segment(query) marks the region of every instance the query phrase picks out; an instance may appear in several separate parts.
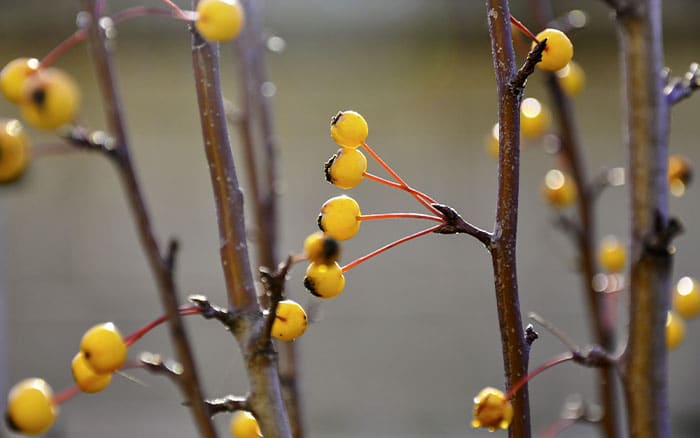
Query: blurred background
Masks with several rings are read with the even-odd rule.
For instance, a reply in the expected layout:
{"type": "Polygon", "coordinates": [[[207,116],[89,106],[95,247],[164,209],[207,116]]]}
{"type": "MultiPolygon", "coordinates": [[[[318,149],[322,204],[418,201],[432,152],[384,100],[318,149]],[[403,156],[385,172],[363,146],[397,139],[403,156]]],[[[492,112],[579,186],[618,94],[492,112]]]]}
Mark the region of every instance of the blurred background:
{"type": "MultiPolygon", "coordinates": [[[[491,230],[495,206],[496,161],[485,151],[485,139],[496,119],[496,95],[483,2],[405,0],[334,2],[317,0],[265,1],[266,29],[286,42],[285,51],[269,54],[269,73],[275,85],[274,112],[281,167],[281,253],[300,251],[304,237],[314,230],[320,204],[340,191],[324,181],[321,165],[337,150],[328,135],[329,118],[340,109],[354,109],[364,114],[370,125],[369,144],[410,183],[460,211],[470,222],[491,230]]],[[[485,250],[471,237],[426,235],[349,271],[343,295],[321,304],[315,322],[299,342],[301,382],[308,437],[486,437],[487,431],[470,429],[472,398],[485,386],[503,387],[503,369],[490,261],[485,250]]],[[[94,323],[111,320],[128,333],[161,314],[155,287],[140,247],[115,169],[102,157],[88,153],[71,153],[38,158],[20,183],[0,189],[0,381],[3,395],[14,382],[29,376],[43,377],[58,391],[71,385],[70,364],[83,332],[94,323]]],[[[160,241],[176,235],[183,243],[176,275],[183,295],[203,292],[215,303],[225,304],[211,187],[203,152],[192,78],[188,33],[184,24],[159,18],[143,18],[121,25],[116,43],[116,61],[135,158],[160,241]]],[[[591,339],[572,244],[553,223],[554,215],[540,197],[543,175],[558,162],[536,140],[523,144],[518,270],[523,314],[538,312],[584,345],[591,339]]],[[[114,380],[107,392],[79,396],[64,405],[50,437],[190,437],[196,433],[178,392],[168,380],[136,370],[114,380]]],[[[575,59],[584,67],[588,84],[575,103],[588,172],[624,164],[618,56],[613,23],[601,2],[555,1],[558,14],[585,6],[590,25],[574,35],[575,59]]],[[[78,2],[5,1],[0,16],[0,65],[19,56],[42,56],[73,31],[78,2]]],[[[245,393],[247,384],[234,341],[218,324],[191,317],[187,319],[208,396],[245,393]]],[[[700,426],[697,370],[700,365],[699,323],[688,322],[686,342],[670,355],[670,406],[674,436],[695,437],[700,426]]],[[[567,395],[578,394],[593,404],[596,394],[593,371],[569,364],[552,369],[530,383],[534,432],[540,432],[557,419],[567,395]]],[[[698,0],[676,0],[665,5],[666,64],[680,76],[697,57],[698,0]]],[[[671,199],[671,210],[685,223],[687,231],[677,242],[674,281],[685,275],[700,276],[700,216],[697,187],[691,187],[684,197],[671,199]]],[[[82,45],[57,62],[81,83],[84,103],[80,118],[84,125],[96,130],[105,126],[90,59],[82,45]]],[[[424,226],[414,221],[377,221],[364,224],[359,235],[344,245],[344,263],[424,226]]],[[[700,103],[697,96],[673,108],[671,150],[697,162],[698,114],[700,103]]],[[[369,181],[351,191],[365,213],[422,210],[409,196],[369,181]]],[[[614,233],[627,242],[627,189],[618,187],[604,192],[597,209],[600,237],[614,233]]],[[[235,103],[237,62],[233,48],[222,46],[224,92],[235,103]]],[[[534,366],[565,350],[553,336],[542,331],[531,353],[534,366]]],[[[171,354],[165,328],[149,333],[133,350],[171,354]]],[[[291,297],[303,303],[314,302],[302,287],[303,266],[293,269],[288,287],[291,297]]],[[[528,82],[526,94],[547,101],[541,72],[528,82]]],[[[561,435],[572,437],[598,436],[595,427],[580,425],[561,435]]],[[[513,13],[527,24],[534,22],[525,2],[513,2],[513,13]]],[[[35,144],[55,142],[52,135],[31,131],[35,144]]],[[[18,117],[17,109],[1,101],[0,116],[18,117]]],[[[624,328],[626,294],[620,295],[619,327],[624,328]]],[[[138,2],[109,2],[112,11],[138,2]]],[[[216,419],[223,431],[229,419],[222,415],[216,419]]],[[[369,171],[384,174],[372,161],[369,171]]]]}

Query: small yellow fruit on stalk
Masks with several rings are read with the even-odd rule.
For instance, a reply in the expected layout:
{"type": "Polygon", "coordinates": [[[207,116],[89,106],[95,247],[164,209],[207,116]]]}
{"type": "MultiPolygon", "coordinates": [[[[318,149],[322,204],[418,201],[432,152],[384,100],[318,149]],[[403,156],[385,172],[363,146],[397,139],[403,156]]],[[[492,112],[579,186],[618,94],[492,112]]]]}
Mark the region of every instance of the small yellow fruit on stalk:
{"type": "Polygon", "coordinates": [[[495,388],[487,387],[482,390],[474,399],[473,420],[471,425],[475,428],[487,428],[490,432],[499,429],[507,429],[512,421],[513,415],[513,408],[510,400],[507,400],[503,392],[495,388]]]}
{"type": "Polygon", "coordinates": [[[230,432],[232,438],[260,438],[262,435],[257,421],[253,415],[249,411],[237,410],[232,416],[230,424],[230,432]]]}
{"type": "MultiPolygon", "coordinates": [[[[542,60],[536,65],[541,69],[548,71],[554,72],[563,68],[569,63],[573,56],[573,46],[566,34],[556,29],[548,28],[536,35],[536,40],[541,41],[546,38],[547,42],[545,49],[542,54],[542,60]]],[[[534,41],[531,48],[533,48],[537,45],[534,41]]]]}
{"type": "Polygon", "coordinates": [[[687,187],[693,179],[693,167],[689,160],[681,155],[674,154],[669,156],[668,165],[668,175],[669,189],[672,195],[679,197],[683,196],[687,187]]]}
{"type": "Polygon", "coordinates": [[[545,134],[550,127],[551,123],[551,117],[547,108],[538,100],[534,98],[527,98],[522,101],[521,107],[520,126],[522,135],[529,139],[536,139],[545,134]]]}
{"type": "Polygon", "coordinates": [[[195,22],[195,26],[197,30],[205,39],[215,42],[225,42],[236,38],[240,33],[244,25],[245,19],[243,8],[237,0],[201,0],[197,5],[196,11],[197,15],[195,22]]]}
{"type": "Polygon", "coordinates": [[[366,141],[368,134],[368,124],[362,115],[354,111],[347,110],[338,112],[332,119],[330,130],[331,136],[338,145],[349,148],[356,148],[366,141]]]}
{"type": "Polygon", "coordinates": [[[24,173],[29,163],[29,142],[27,137],[20,122],[16,120],[0,120],[0,183],[6,183],[14,181],[24,173]]]}
{"type": "Polygon", "coordinates": [[[308,235],[304,242],[304,254],[310,262],[326,264],[331,264],[338,261],[340,257],[340,244],[334,239],[320,231],[308,235]]]}
{"type": "Polygon", "coordinates": [[[18,58],[8,63],[0,72],[0,90],[5,97],[12,103],[19,104],[23,97],[24,84],[27,78],[38,70],[40,64],[38,60],[34,58],[18,58]]]}
{"type": "Polygon", "coordinates": [[[572,60],[565,67],[560,70],[556,71],[556,75],[559,81],[559,83],[563,91],[568,95],[573,97],[579,95],[585,86],[585,73],[580,65],[572,60]]]}
{"type": "Polygon", "coordinates": [[[74,357],[71,364],[72,373],[74,380],[81,391],[87,393],[96,393],[101,391],[108,387],[111,381],[112,375],[111,373],[98,374],[90,366],[82,352],[78,352],[74,357]]]}
{"type": "Polygon", "coordinates": [[[696,318],[700,312],[700,292],[698,289],[697,281],[690,277],[685,276],[680,279],[677,284],[673,296],[673,306],[676,312],[686,320],[696,318]]]}
{"type": "Polygon", "coordinates": [[[95,325],[86,332],[83,337],[80,344],[80,349],[90,367],[97,373],[102,374],[116,371],[123,366],[127,356],[127,346],[116,326],[110,322],[95,325]]]}
{"type": "Polygon", "coordinates": [[[626,251],[624,246],[615,236],[606,236],[601,242],[599,247],[598,258],[599,262],[603,269],[610,273],[618,273],[624,270],[626,262],[626,251]]]}
{"type": "Polygon", "coordinates": [[[23,91],[23,97],[20,103],[20,109],[23,117],[28,124],[41,129],[54,130],[72,121],[77,114],[80,104],[80,96],[79,87],[72,77],[62,70],[55,68],[49,68],[40,70],[26,79],[23,91]]]}
{"type": "Polygon", "coordinates": [[[351,197],[345,195],[341,195],[329,199],[322,205],[320,214],[317,221],[320,229],[329,236],[337,240],[346,240],[351,238],[356,235],[360,228],[361,221],[357,218],[361,215],[359,204],[351,197]]]}
{"type": "Polygon", "coordinates": [[[278,303],[275,320],[272,326],[272,336],[283,341],[291,341],[301,336],[306,330],[308,323],[307,315],[303,307],[293,300],[283,300],[278,303]]]}
{"type": "Polygon", "coordinates": [[[7,403],[6,420],[9,428],[17,432],[27,435],[39,435],[44,433],[53,425],[59,412],[58,406],[54,403],[52,388],[41,378],[30,378],[21,381],[12,387],[8,395],[7,403]]]}
{"type": "Polygon", "coordinates": [[[544,196],[547,202],[551,205],[558,208],[564,208],[569,206],[576,200],[577,192],[575,185],[570,177],[557,169],[553,169],[548,171],[545,177],[545,181],[543,191],[544,196]]]}
{"type": "Polygon", "coordinates": [[[345,279],[341,267],[336,263],[329,264],[317,263],[312,263],[308,266],[304,280],[304,285],[310,293],[317,297],[326,299],[335,297],[341,293],[345,285],[345,279]]]}

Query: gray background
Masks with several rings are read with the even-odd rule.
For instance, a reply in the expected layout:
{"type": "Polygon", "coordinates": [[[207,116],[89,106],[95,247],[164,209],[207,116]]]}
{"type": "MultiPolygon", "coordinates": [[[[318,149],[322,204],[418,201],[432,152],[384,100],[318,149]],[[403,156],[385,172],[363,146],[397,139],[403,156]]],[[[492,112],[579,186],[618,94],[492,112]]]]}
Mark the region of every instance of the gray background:
{"type": "MultiPolygon", "coordinates": [[[[490,229],[494,216],[496,163],[484,152],[483,140],[496,118],[496,97],[482,2],[397,0],[340,2],[268,0],[268,28],[288,40],[285,53],[269,55],[271,76],[277,86],[275,114],[282,166],[282,252],[297,251],[313,226],[320,204],[339,191],[322,181],[322,163],[336,150],[327,133],[328,120],[340,108],[362,111],[370,125],[369,143],[411,184],[455,207],[474,224],[490,229]]],[[[303,394],[309,437],[416,437],[487,436],[485,431],[470,429],[471,399],[483,386],[503,386],[503,374],[489,258],[477,242],[465,237],[426,236],[348,272],[346,289],[340,297],[322,304],[319,318],[300,341],[303,394]]],[[[160,314],[157,297],[113,167],[98,155],[76,153],[37,159],[21,183],[0,189],[0,289],[3,386],[29,376],[44,376],[57,391],[71,384],[69,364],[84,330],[98,321],[113,320],[127,333],[160,314]]],[[[211,188],[201,144],[190,66],[189,38],[184,25],[157,18],[123,24],[117,44],[117,63],[136,161],[161,241],[174,234],[184,243],[177,276],[183,293],[204,293],[222,305],[225,301],[211,188]]],[[[552,214],[539,197],[542,175],[557,162],[535,142],[523,146],[520,220],[519,271],[523,312],[538,311],[584,344],[589,338],[579,278],[573,270],[576,258],[569,241],[552,225],[552,214]]],[[[175,388],[165,379],[134,370],[101,394],[80,396],[64,405],[50,437],[192,437],[195,430],[175,388]]],[[[604,8],[595,2],[559,1],[559,12],[571,7],[590,7],[591,27],[575,35],[576,58],[586,69],[589,85],[575,103],[590,171],[623,163],[618,62],[613,27],[604,8]]],[[[0,64],[19,56],[42,56],[71,31],[77,2],[4,1],[0,22],[0,64]]],[[[217,324],[188,317],[208,395],[243,394],[247,388],[234,342],[217,324]]],[[[700,366],[697,322],[690,322],[685,343],[670,357],[670,405],[675,436],[696,436],[700,406],[696,370],[700,366]]],[[[556,419],[566,395],[580,392],[588,401],[596,397],[592,371],[567,364],[549,371],[530,384],[534,430],[539,432],[556,419]]],[[[667,65],[680,74],[697,56],[697,1],[666,2],[667,65]]],[[[697,192],[693,186],[684,198],[671,200],[671,207],[689,229],[677,243],[676,276],[700,275],[697,192]]],[[[81,120],[93,129],[104,125],[87,50],[79,46],[58,63],[79,79],[85,97],[81,120]]],[[[409,222],[364,223],[360,234],[344,246],[344,263],[420,228],[424,224],[409,222]]],[[[422,210],[409,196],[368,181],[352,191],[365,213],[422,210]]],[[[697,161],[698,101],[696,97],[673,108],[672,150],[697,161]]],[[[619,188],[604,193],[597,209],[601,235],[616,233],[626,240],[626,191],[619,188]]],[[[564,349],[553,337],[544,333],[533,349],[531,363],[539,364],[564,349]]],[[[171,354],[165,330],[157,329],[138,343],[132,353],[144,350],[171,354]]],[[[229,47],[223,48],[225,93],[236,100],[235,57],[229,47]]],[[[304,303],[310,299],[301,285],[303,266],[292,271],[289,289],[292,297],[304,303]]],[[[539,73],[528,84],[527,95],[546,98],[539,73]]],[[[563,436],[596,436],[595,429],[580,425],[563,436]]],[[[525,23],[532,20],[524,4],[515,1],[514,10],[525,23]]],[[[2,101],[0,115],[14,117],[17,111],[2,101]]],[[[32,131],[36,143],[52,142],[52,136],[32,131]]],[[[625,326],[623,294],[619,325],[625,326]]],[[[379,167],[370,161],[370,171],[381,174],[379,167]]],[[[217,418],[223,430],[228,418],[217,418]]]]}

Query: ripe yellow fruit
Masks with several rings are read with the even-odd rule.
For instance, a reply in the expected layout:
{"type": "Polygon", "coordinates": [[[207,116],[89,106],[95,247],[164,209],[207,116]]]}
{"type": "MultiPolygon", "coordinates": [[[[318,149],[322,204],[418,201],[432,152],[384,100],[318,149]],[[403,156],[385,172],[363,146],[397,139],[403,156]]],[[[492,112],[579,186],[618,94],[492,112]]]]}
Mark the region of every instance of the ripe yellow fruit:
{"type": "Polygon", "coordinates": [[[672,194],[677,197],[681,197],[685,192],[686,186],[689,185],[693,178],[693,167],[689,160],[681,155],[674,154],[669,156],[668,165],[668,175],[669,189],[672,194]]]}
{"type": "Polygon", "coordinates": [[[20,108],[23,118],[31,125],[38,128],[49,130],[54,130],[72,121],[76,116],[80,103],[80,94],[78,86],[72,77],[60,69],[54,68],[40,70],[26,79],[22,99],[20,103],[20,108]]]}
{"type": "Polygon", "coordinates": [[[521,114],[520,118],[521,128],[521,132],[524,137],[531,139],[535,139],[540,137],[547,132],[551,124],[551,117],[549,112],[546,107],[542,105],[540,101],[534,98],[525,98],[521,105],[521,114]]]}
{"type": "Polygon", "coordinates": [[[477,428],[481,427],[486,428],[491,431],[498,429],[507,429],[512,421],[513,415],[513,408],[510,400],[506,400],[503,392],[495,388],[487,387],[482,390],[474,399],[474,405],[472,427],[477,428]]]}
{"type": "Polygon", "coordinates": [[[326,180],[332,184],[342,189],[350,189],[359,185],[363,181],[363,176],[367,169],[367,160],[364,154],[359,150],[355,148],[351,148],[341,147],[325,164],[324,168],[326,180]]]}
{"type": "Polygon", "coordinates": [[[666,328],[666,343],[668,350],[672,350],[678,347],[683,340],[685,333],[685,325],[681,317],[676,313],[670,310],[667,315],[666,328]]]}
{"type": "Polygon", "coordinates": [[[272,336],[283,341],[291,341],[302,335],[306,330],[308,323],[307,315],[303,307],[293,300],[282,300],[278,304],[275,321],[272,326],[272,336]]]}
{"type": "Polygon", "coordinates": [[[580,65],[572,60],[565,67],[560,70],[556,71],[556,75],[559,81],[560,86],[565,93],[570,96],[578,96],[585,86],[585,74],[580,65]]]}
{"type": "Polygon", "coordinates": [[[615,236],[607,236],[601,241],[598,252],[598,259],[600,264],[604,270],[610,273],[619,273],[624,270],[626,263],[626,251],[624,246],[615,236]]]}
{"type": "Polygon", "coordinates": [[[330,134],[333,139],[339,146],[350,148],[356,148],[366,141],[368,134],[368,124],[361,114],[347,109],[346,111],[339,111],[331,120],[330,134]]]}
{"type": "MultiPolygon", "coordinates": [[[[536,40],[541,41],[546,38],[547,42],[544,52],[542,54],[542,60],[536,65],[541,69],[554,72],[564,68],[571,60],[573,56],[573,46],[566,34],[556,29],[548,28],[536,35],[536,40]]],[[[533,42],[532,47],[535,47],[536,43],[533,42]]]]}
{"type": "Polygon", "coordinates": [[[91,367],[87,361],[83,353],[79,352],[74,357],[71,364],[72,373],[74,380],[80,389],[82,391],[88,393],[96,393],[101,391],[108,387],[111,381],[112,373],[97,374],[91,367]]]}
{"type": "Polygon", "coordinates": [[[15,104],[19,104],[23,97],[24,84],[27,78],[38,70],[40,64],[38,60],[34,58],[18,58],[8,63],[0,72],[0,90],[9,101],[15,104]]]}
{"type": "Polygon", "coordinates": [[[232,438],[260,438],[262,435],[257,421],[251,412],[238,410],[232,416],[229,428],[232,438]]]}
{"type": "Polygon", "coordinates": [[[340,245],[336,240],[319,231],[311,234],[304,240],[304,251],[305,255],[309,261],[317,263],[330,264],[339,260],[340,256],[340,245]]]}
{"type": "Polygon", "coordinates": [[[59,412],[58,406],[54,403],[52,388],[41,378],[30,378],[21,381],[14,385],[8,395],[6,417],[8,426],[13,430],[26,435],[39,435],[44,433],[53,425],[59,412]]]}
{"type": "Polygon", "coordinates": [[[225,42],[234,39],[240,34],[245,22],[245,17],[243,9],[240,3],[236,0],[201,0],[196,7],[197,17],[195,21],[195,26],[198,32],[207,40],[217,42],[225,42]]]}
{"type": "Polygon", "coordinates": [[[571,178],[559,170],[557,169],[553,169],[548,171],[545,177],[545,181],[543,191],[544,196],[547,202],[551,205],[558,208],[564,208],[569,206],[576,200],[577,192],[576,187],[571,178]]]}
{"type": "Polygon", "coordinates": [[[341,293],[345,285],[345,279],[341,267],[336,263],[330,264],[312,263],[308,266],[304,280],[304,285],[314,296],[325,299],[334,297],[341,293]]]}
{"type": "Polygon", "coordinates": [[[696,318],[700,312],[700,292],[698,289],[697,281],[690,277],[681,277],[677,284],[673,296],[673,307],[678,314],[686,320],[696,318]]]}
{"type": "Polygon", "coordinates": [[[337,240],[346,240],[355,236],[359,230],[361,222],[358,218],[361,214],[359,204],[352,198],[345,195],[341,195],[329,199],[322,205],[320,214],[317,221],[320,229],[329,236],[337,240]]]}
{"type": "Polygon", "coordinates": [[[16,120],[0,120],[0,183],[5,183],[13,181],[24,173],[29,163],[29,142],[27,137],[20,122],[16,120]]]}
{"type": "Polygon", "coordinates": [[[80,350],[84,355],[90,367],[97,373],[101,374],[113,372],[122,367],[127,357],[127,347],[117,327],[111,322],[95,325],[86,332],[83,337],[80,344],[80,350]]]}

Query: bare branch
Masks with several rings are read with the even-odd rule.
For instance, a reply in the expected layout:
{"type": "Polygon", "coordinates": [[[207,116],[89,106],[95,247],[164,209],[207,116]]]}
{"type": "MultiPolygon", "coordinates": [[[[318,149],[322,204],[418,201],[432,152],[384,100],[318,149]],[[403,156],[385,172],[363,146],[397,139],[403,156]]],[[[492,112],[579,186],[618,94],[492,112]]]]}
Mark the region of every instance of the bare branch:
{"type": "Polygon", "coordinates": [[[528,54],[525,62],[518,71],[514,79],[510,83],[510,87],[517,93],[522,93],[524,89],[527,78],[534,72],[537,63],[539,63],[542,59],[542,54],[546,47],[547,39],[545,38],[532,48],[528,54]]]}
{"type": "MultiPolygon", "coordinates": [[[[681,78],[675,78],[669,81],[668,85],[664,89],[669,105],[673,105],[686,98],[690,97],[691,94],[700,87],[700,67],[698,63],[692,63],[689,68],[688,72],[681,78]]],[[[665,70],[664,74],[667,75],[671,72],[665,70]]]]}
{"type": "Polygon", "coordinates": [[[206,400],[205,402],[211,416],[221,413],[229,413],[241,410],[250,410],[247,398],[245,397],[238,397],[231,395],[221,398],[206,400]]]}
{"type": "Polygon", "coordinates": [[[492,235],[488,232],[477,227],[463,220],[461,216],[452,207],[442,204],[432,204],[432,206],[442,214],[446,222],[443,226],[433,232],[440,234],[449,234],[464,233],[470,235],[480,241],[490,251],[492,235]]]}

